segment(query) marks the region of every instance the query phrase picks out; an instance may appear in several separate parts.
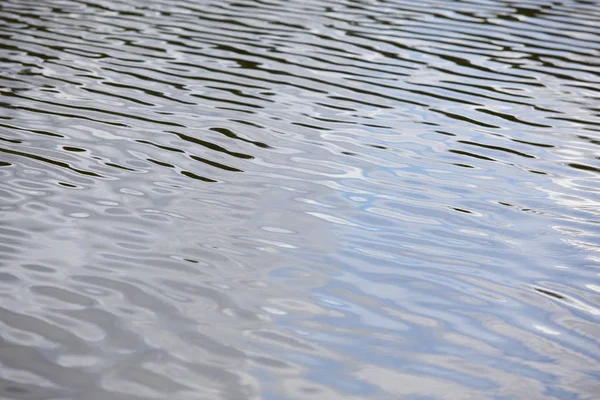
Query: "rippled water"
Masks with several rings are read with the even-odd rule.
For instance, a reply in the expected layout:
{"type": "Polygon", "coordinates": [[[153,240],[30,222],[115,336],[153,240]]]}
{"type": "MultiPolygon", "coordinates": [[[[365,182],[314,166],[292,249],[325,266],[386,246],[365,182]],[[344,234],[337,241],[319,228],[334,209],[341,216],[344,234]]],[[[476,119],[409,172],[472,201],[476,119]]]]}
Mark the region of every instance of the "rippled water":
{"type": "Polygon", "coordinates": [[[255,0],[197,1],[137,0],[1,0],[0,5],[0,398],[5,399],[382,399],[600,399],[600,3],[596,1],[497,1],[255,0]]]}

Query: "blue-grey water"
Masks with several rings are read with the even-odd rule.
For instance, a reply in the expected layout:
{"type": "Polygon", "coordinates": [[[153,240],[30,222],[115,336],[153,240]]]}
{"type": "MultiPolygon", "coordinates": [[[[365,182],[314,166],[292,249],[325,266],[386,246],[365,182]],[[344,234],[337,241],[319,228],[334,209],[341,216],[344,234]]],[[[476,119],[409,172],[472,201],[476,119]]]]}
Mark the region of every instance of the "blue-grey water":
{"type": "Polygon", "coordinates": [[[398,0],[0,0],[0,400],[246,400],[417,400],[600,399],[600,1],[398,0]]]}

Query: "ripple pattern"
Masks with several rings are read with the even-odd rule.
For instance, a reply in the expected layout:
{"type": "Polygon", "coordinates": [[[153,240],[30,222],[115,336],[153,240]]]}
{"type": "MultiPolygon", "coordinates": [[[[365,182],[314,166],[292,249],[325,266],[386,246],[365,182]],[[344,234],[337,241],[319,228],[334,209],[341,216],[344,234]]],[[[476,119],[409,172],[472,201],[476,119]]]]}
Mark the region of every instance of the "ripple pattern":
{"type": "Polygon", "coordinates": [[[509,2],[496,0],[224,0],[3,0],[0,4],[0,398],[33,400],[176,399],[254,400],[295,399],[449,399],[599,399],[600,378],[600,2],[591,0],[509,2]]]}

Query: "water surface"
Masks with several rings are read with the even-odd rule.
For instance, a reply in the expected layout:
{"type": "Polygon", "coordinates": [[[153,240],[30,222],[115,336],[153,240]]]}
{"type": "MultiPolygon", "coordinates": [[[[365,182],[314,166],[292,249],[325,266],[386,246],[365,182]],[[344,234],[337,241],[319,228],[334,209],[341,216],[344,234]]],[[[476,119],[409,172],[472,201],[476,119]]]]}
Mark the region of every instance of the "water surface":
{"type": "Polygon", "coordinates": [[[159,0],[3,0],[0,4],[0,391],[1,399],[121,400],[432,399],[598,399],[600,386],[600,4],[596,1],[504,1],[246,0],[207,1],[159,0]]]}

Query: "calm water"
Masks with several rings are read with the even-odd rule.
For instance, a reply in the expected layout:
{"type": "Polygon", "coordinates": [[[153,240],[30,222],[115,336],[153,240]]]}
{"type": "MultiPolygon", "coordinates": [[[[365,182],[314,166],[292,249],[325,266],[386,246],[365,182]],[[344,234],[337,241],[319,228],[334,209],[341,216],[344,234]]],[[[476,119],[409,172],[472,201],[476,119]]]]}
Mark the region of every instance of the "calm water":
{"type": "Polygon", "coordinates": [[[1,0],[0,7],[0,399],[122,400],[145,399],[285,400],[600,399],[600,1],[490,1],[160,0],[1,0]]]}

